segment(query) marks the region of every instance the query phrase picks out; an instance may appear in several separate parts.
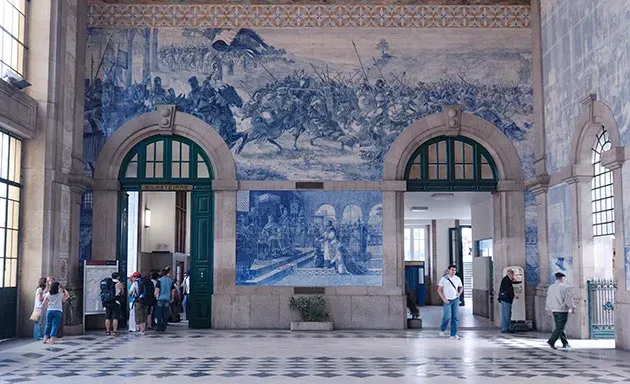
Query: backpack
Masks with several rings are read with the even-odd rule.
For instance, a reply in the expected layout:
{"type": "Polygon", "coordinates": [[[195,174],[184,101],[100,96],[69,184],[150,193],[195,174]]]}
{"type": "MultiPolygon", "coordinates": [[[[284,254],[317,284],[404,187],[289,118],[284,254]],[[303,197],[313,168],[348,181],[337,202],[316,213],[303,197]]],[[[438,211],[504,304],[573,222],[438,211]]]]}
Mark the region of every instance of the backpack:
{"type": "Polygon", "coordinates": [[[155,297],[155,287],[153,283],[149,277],[141,278],[139,284],[139,292],[140,290],[139,300],[143,305],[148,306],[153,306],[157,304],[157,301],[155,297]]]}
{"type": "Polygon", "coordinates": [[[112,278],[108,277],[100,281],[100,296],[103,307],[113,303],[116,299],[116,294],[115,284],[112,278]]]}

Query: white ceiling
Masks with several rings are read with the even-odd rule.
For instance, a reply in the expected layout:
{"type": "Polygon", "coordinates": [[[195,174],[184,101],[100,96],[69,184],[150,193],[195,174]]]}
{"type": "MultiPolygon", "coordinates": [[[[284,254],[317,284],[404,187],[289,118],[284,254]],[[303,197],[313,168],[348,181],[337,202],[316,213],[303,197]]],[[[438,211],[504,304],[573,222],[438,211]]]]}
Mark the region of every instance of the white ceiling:
{"type": "Polygon", "coordinates": [[[435,192],[406,192],[404,205],[405,207],[404,215],[405,221],[427,220],[440,219],[467,220],[471,220],[471,206],[493,198],[490,192],[453,192],[453,198],[449,200],[437,200],[431,197],[435,192]],[[411,212],[410,208],[414,206],[424,206],[430,208],[426,211],[422,212],[411,212]]]}

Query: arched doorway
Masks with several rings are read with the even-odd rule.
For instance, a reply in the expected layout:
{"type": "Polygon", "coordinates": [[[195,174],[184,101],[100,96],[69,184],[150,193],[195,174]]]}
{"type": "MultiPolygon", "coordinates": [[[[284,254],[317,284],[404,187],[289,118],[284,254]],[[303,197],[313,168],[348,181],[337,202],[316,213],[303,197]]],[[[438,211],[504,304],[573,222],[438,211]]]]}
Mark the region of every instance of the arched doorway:
{"type": "Polygon", "coordinates": [[[224,244],[215,241],[215,233],[220,232],[219,238],[233,227],[223,224],[223,228],[213,220],[215,205],[221,205],[233,200],[234,196],[236,174],[234,161],[230,150],[217,132],[202,121],[190,115],[176,112],[175,106],[158,106],[158,111],[145,114],[131,120],[117,130],[108,140],[99,155],[95,170],[93,236],[93,258],[97,260],[120,260],[120,272],[127,276],[130,271],[126,271],[126,211],[125,196],[128,191],[141,190],[147,186],[154,190],[169,190],[186,189],[191,191],[190,254],[191,293],[190,298],[190,328],[210,328],[215,275],[213,255],[224,251],[224,244]]]}
{"type": "MultiPolygon", "coordinates": [[[[489,291],[498,290],[504,267],[509,265],[526,266],[525,245],[525,211],[524,184],[520,157],[513,143],[496,127],[489,122],[468,113],[462,113],[458,107],[445,107],[443,112],[420,119],[404,130],[392,145],[384,160],[383,181],[401,181],[399,190],[383,193],[383,222],[390,222],[396,225],[384,225],[385,238],[396,239],[396,244],[388,244],[397,254],[400,282],[404,285],[404,241],[405,191],[481,191],[492,192],[493,224],[493,272],[489,291]]],[[[533,307],[533,291],[532,286],[526,296],[527,307],[533,307]]],[[[488,303],[494,313],[500,313],[497,302],[491,298],[488,303]]],[[[495,314],[494,322],[499,325],[500,318],[495,314]]],[[[528,319],[534,316],[528,312],[528,319]]]]}

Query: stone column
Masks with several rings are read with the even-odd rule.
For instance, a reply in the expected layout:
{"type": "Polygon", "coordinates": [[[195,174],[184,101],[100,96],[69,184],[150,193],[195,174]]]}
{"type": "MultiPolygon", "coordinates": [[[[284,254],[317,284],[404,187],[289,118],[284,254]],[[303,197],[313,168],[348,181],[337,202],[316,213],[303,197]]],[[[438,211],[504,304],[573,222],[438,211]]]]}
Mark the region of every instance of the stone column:
{"type": "MultiPolygon", "coordinates": [[[[22,234],[21,243],[22,255],[19,285],[20,292],[19,307],[21,335],[31,335],[32,325],[22,319],[30,314],[33,303],[33,285],[40,276],[53,275],[69,290],[74,299],[70,303],[79,303],[80,291],[75,291],[78,286],[78,252],[72,250],[78,247],[78,225],[73,225],[73,221],[78,222],[78,215],[73,215],[72,173],[82,169],[80,159],[82,155],[84,54],[86,19],[86,5],[76,0],[64,0],[60,1],[42,0],[30,8],[29,25],[28,79],[34,86],[27,91],[38,103],[38,129],[34,139],[26,143],[24,151],[24,197],[22,207],[22,234]]],[[[77,324],[75,311],[69,310],[63,323],[71,326],[66,329],[66,334],[78,332],[73,326],[77,324]]]]}
{"type": "MultiPolygon", "coordinates": [[[[494,292],[498,292],[503,275],[503,268],[510,266],[520,266],[525,269],[526,260],[525,245],[525,213],[524,189],[522,181],[500,181],[497,190],[493,195],[494,233],[493,246],[494,258],[493,284],[491,288],[494,292]]],[[[500,312],[500,304],[494,299],[494,319],[495,325],[500,326],[501,321],[500,312]]],[[[534,298],[526,296],[526,302],[534,298]]]]}
{"type": "Polygon", "coordinates": [[[574,301],[577,308],[577,313],[569,318],[566,330],[568,336],[579,338],[589,338],[588,319],[588,308],[586,286],[586,282],[592,273],[593,269],[593,243],[591,205],[591,195],[592,167],[589,163],[572,167],[572,176],[564,180],[569,185],[573,202],[572,207],[572,215],[575,219],[573,223],[573,280],[568,282],[573,286],[574,301]]]}
{"type": "Polygon", "coordinates": [[[118,202],[119,184],[118,180],[95,180],[94,186],[93,197],[94,204],[93,211],[92,260],[116,260],[118,224],[117,222],[118,202]]]}
{"type": "Polygon", "coordinates": [[[549,177],[541,175],[528,183],[528,188],[535,194],[537,209],[537,224],[538,244],[539,256],[538,261],[539,283],[534,292],[534,317],[536,329],[540,331],[550,331],[553,326],[550,315],[548,316],[545,309],[546,299],[550,273],[549,263],[548,240],[548,196],[547,194],[549,181],[549,177]]]}
{"type": "MultiPolygon", "coordinates": [[[[614,278],[617,283],[617,288],[614,305],[615,319],[616,347],[622,349],[630,350],[630,289],[627,276],[630,265],[630,245],[626,245],[629,239],[624,232],[628,226],[626,222],[630,215],[625,212],[624,195],[627,195],[626,190],[630,184],[630,164],[626,161],[630,156],[630,147],[617,147],[603,153],[601,159],[602,165],[613,171],[615,228],[615,246],[616,254],[614,278]]],[[[626,200],[625,204],[630,203],[626,200]]]]}

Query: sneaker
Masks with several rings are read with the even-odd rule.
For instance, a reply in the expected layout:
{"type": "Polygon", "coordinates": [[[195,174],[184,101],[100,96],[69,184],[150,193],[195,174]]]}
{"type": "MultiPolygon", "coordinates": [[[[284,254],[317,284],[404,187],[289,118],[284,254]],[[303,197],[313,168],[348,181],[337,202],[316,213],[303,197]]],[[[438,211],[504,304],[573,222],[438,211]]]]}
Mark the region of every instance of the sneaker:
{"type": "Polygon", "coordinates": [[[145,331],[141,331],[140,333],[139,331],[139,335],[144,336],[145,335],[145,331]]]}
{"type": "Polygon", "coordinates": [[[571,346],[568,344],[564,346],[563,345],[562,350],[567,351],[571,349],[571,346]]]}
{"type": "Polygon", "coordinates": [[[444,331],[440,331],[438,334],[438,336],[443,337],[447,336],[446,335],[444,331]]]}
{"type": "Polygon", "coordinates": [[[453,335],[455,336],[450,336],[450,339],[459,340],[462,338],[458,335],[453,335]]]}

